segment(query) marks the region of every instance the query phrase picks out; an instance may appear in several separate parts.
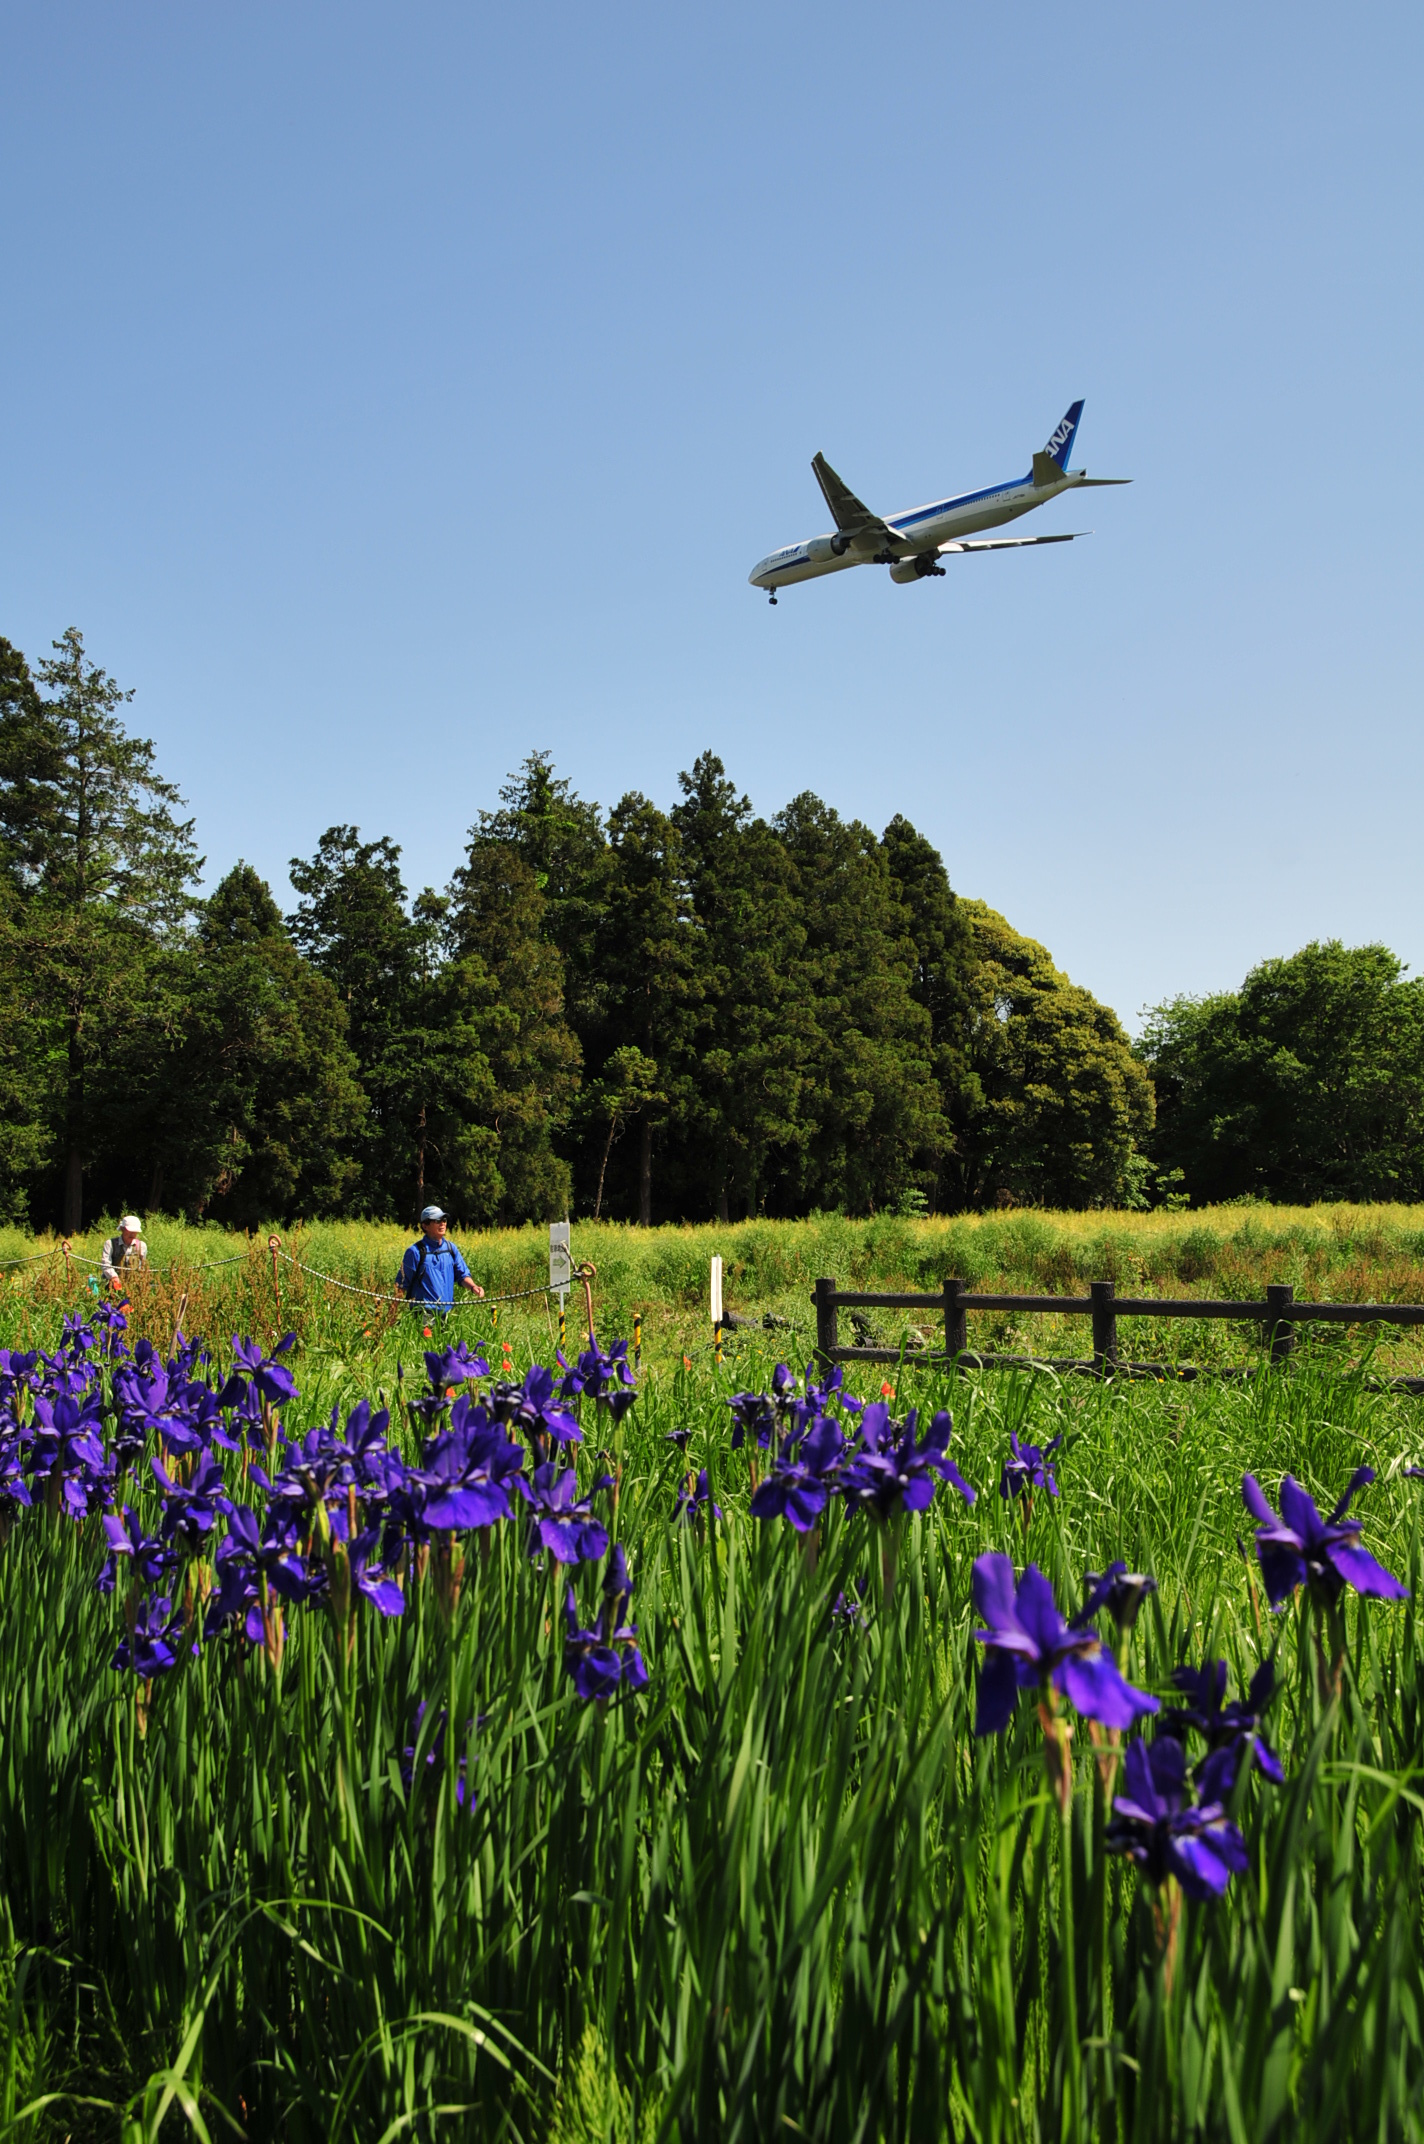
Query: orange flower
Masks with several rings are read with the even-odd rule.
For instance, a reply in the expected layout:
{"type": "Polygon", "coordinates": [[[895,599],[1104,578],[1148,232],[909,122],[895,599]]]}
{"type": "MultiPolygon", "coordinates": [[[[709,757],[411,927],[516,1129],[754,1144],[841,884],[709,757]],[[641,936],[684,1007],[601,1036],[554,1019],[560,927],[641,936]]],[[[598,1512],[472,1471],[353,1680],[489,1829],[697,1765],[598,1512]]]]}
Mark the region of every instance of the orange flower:
{"type": "Polygon", "coordinates": [[[683,1365],[686,1370],[690,1371],[692,1367],[692,1362],[690,1356],[684,1354],[683,1359],[683,1365]]]}
{"type": "Polygon", "coordinates": [[[423,1337],[429,1338],[433,1336],[431,1327],[427,1326],[423,1330],[423,1337]]]}
{"type": "Polygon", "coordinates": [[[888,1382],[883,1382],[881,1388],[881,1398],[888,1398],[892,1397],[894,1393],[894,1388],[892,1384],[888,1382]]]}

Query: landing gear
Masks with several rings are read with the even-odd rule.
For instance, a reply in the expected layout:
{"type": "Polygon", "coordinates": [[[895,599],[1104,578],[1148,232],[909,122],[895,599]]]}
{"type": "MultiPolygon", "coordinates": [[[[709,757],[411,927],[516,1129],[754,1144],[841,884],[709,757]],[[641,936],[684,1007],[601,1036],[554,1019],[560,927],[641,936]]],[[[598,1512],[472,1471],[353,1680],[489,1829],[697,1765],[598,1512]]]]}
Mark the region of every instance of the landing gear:
{"type": "Polygon", "coordinates": [[[777,603],[777,597],[774,591],[769,594],[769,603],[774,607],[777,603]]]}

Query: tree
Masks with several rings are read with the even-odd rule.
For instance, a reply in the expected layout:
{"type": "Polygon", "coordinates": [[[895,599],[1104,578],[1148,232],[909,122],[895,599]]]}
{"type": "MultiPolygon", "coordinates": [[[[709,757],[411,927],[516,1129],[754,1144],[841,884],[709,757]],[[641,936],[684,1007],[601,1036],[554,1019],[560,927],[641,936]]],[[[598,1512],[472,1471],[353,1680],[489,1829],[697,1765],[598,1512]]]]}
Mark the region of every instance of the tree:
{"type": "MultiPolygon", "coordinates": [[[[897,814],[884,831],[882,842],[896,891],[905,914],[907,936],[913,949],[912,994],[929,1015],[931,1062],[947,1120],[963,1123],[984,1100],[971,1060],[972,977],[976,959],[974,930],[962,904],[955,898],[940,852],[903,817],[897,814]]],[[[937,1204],[953,1204],[950,1149],[941,1158],[937,1204]]]]}
{"type": "Polygon", "coordinates": [[[162,1187],[184,1210],[248,1229],[265,1220],[338,1210],[359,1168],[353,1154],[366,1110],[354,1058],[345,1041],[346,1017],[334,987],[297,953],[267,885],[251,867],[239,862],[202,907],[191,959],[183,1038],[170,1059],[158,1153],[162,1187]]]}
{"type": "Polygon", "coordinates": [[[1181,1169],[1194,1204],[1253,1194],[1281,1201],[1416,1199],[1424,1195],[1424,980],[1409,978],[1400,960],[1379,943],[1347,950],[1340,941],[1313,942],[1291,957],[1267,960],[1249,973],[1239,991],[1198,1000],[1182,998],[1155,1009],[1139,1045],[1158,1092],[1158,1125],[1152,1149],[1160,1167],[1181,1169]]]}
{"type": "Polygon", "coordinates": [[[606,903],[611,861],[599,807],[578,797],[566,780],[555,776],[549,754],[537,751],[527,757],[520,771],[501,788],[499,810],[481,812],[469,835],[470,847],[496,842],[512,847],[531,868],[543,905],[540,931],[561,957],[567,1022],[582,1041],[603,1014],[605,981],[595,954],[606,903]]]}
{"type": "Polygon", "coordinates": [[[694,1037],[699,995],[695,932],[684,872],[681,835],[671,819],[638,792],[630,792],[610,812],[607,829],[611,865],[594,953],[603,986],[600,1016],[583,1040],[591,1077],[579,1114],[594,1130],[592,1159],[599,1163],[595,1211],[601,1211],[611,1147],[626,1123],[637,1120],[637,1164],[622,1199],[622,1210],[636,1212],[640,1225],[651,1225],[653,1210],[653,1155],[655,1142],[665,1145],[670,1126],[685,1119],[695,1091],[694,1037]]]}
{"type": "Polygon", "coordinates": [[[71,1233],[82,1227],[84,1169],[117,1144],[116,1126],[131,1122],[136,1097],[116,1069],[136,1057],[152,1065],[179,1015],[170,955],[182,943],[194,902],[188,890],[200,869],[190,822],[175,817],[179,793],[156,773],[153,744],[128,735],[118,710],[132,697],[86,657],[81,633],[71,627],[38,668],[38,690],[27,689],[13,648],[7,651],[0,703],[0,851],[14,893],[25,994],[41,1014],[54,1146],[63,1159],[62,1225],[71,1233]]]}
{"type": "Polygon", "coordinates": [[[472,835],[464,866],[454,875],[449,900],[449,940],[453,958],[440,986],[450,1001],[464,1004],[490,1073],[489,1119],[498,1183],[491,1212],[508,1221],[560,1219],[569,1212],[570,1170],[554,1144],[566,1125],[579,1082],[580,1048],[564,1014],[564,961],[547,936],[547,906],[535,869],[513,844],[479,834],[472,835]]]}
{"type": "Polygon", "coordinates": [[[706,752],[679,779],[684,799],[670,814],[681,840],[694,929],[693,956],[699,1011],[693,1037],[695,1072],[682,1105],[675,1188],[699,1215],[711,1208],[725,1221],[734,1203],[746,1214],[760,1211],[805,1142],[801,1103],[817,1038],[815,1018],[798,984],[806,934],[794,863],[784,843],[735,790],[719,757],[706,752]]]}
{"type": "Polygon", "coordinates": [[[933,1186],[950,1136],[931,1066],[931,1015],[912,995],[915,955],[887,853],[867,826],[846,820],[812,794],[803,793],[778,814],[774,824],[795,865],[805,945],[797,976],[798,995],[814,1018],[819,1033],[807,1062],[800,1111],[807,1130],[799,1155],[797,1189],[818,1204],[867,1213],[895,1202],[914,1187],[933,1186]]]}
{"type": "Polygon", "coordinates": [[[1017,1203],[1069,1208],[1114,1204],[1134,1177],[1134,1158],[1153,1121],[1152,1088],[1114,1014],[1056,969],[1044,947],[1012,930],[1003,917],[976,900],[960,903],[974,931],[976,963],[971,976],[970,1062],[983,1099],[961,1103],[951,1172],[962,1207],[980,1207],[1002,1198],[1017,1203]]]}

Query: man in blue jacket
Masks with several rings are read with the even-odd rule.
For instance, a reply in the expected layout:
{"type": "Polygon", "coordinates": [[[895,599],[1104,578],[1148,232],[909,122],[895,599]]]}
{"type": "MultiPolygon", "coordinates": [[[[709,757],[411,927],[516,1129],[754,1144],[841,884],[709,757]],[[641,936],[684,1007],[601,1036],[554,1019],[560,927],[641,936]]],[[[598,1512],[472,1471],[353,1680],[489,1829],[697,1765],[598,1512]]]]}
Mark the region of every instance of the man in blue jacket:
{"type": "Polygon", "coordinates": [[[399,1283],[407,1300],[428,1304],[433,1309],[448,1310],[452,1306],[456,1284],[481,1298],[485,1290],[474,1281],[460,1250],[447,1237],[447,1216],[437,1205],[428,1205],[420,1216],[422,1237],[404,1252],[399,1283]]]}

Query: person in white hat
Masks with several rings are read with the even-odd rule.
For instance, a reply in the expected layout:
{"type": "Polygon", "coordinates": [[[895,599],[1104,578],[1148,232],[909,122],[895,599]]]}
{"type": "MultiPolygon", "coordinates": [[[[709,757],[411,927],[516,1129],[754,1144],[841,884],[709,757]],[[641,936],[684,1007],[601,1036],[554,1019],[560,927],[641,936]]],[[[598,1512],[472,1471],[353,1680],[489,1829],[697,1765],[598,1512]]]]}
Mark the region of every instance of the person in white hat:
{"type": "Polygon", "coordinates": [[[122,1285],[120,1276],[125,1268],[146,1267],[148,1248],[141,1232],[142,1224],[137,1216],[131,1214],[122,1217],[119,1233],[105,1241],[101,1251],[100,1268],[104,1281],[117,1289],[122,1285]]]}

